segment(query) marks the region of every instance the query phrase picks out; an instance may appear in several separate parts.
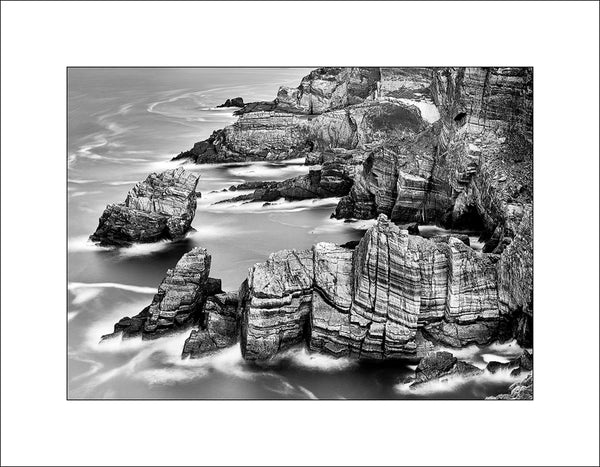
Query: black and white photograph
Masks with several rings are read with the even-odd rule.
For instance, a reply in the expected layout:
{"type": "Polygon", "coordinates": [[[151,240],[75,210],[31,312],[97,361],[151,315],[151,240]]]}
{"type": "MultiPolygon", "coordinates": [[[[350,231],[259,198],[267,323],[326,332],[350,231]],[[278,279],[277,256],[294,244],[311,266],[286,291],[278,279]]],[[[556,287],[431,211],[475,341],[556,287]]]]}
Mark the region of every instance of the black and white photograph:
{"type": "Polygon", "coordinates": [[[236,398],[383,399],[424,398],[463,399],[533,399],[533,69],[526,67],[354,67],[300,68],[68,68],[68,337],[70,398],[236,398]]]}
{"type": "Polygon", "coordinates": [[[596,465],[600,462],[599,143],[599,1],[161,1],[1,1],[1,465],[596,465]]]}

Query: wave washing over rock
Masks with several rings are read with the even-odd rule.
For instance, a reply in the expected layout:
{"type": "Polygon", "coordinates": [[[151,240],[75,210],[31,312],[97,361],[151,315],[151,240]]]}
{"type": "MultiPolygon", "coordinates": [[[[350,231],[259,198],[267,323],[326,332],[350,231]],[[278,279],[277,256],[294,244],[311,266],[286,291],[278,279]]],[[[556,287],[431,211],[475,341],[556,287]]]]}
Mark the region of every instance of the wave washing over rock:
{"type": "MultiPolygon", "coordinates": [[[[238,292],[222,292],[219,281],[209,278],[211,257],[206,251],[197,248],[184,255],[163,281],[151,305],[134,318],[125,318],[115,325],[115,336],[153,338],[178,329],[194,327],[182,350],[182,356],[194,358],[239,343],[244,360],[266,361],[299,344],[311,352],[359,360],[421,360],[409,385],[416,386],[446,377],[477,378],[485,371],[436,348],[462,348],[515,340],[523,347],[532,348],[533,298],[533,85],[531,68],[445,68],[318,68],[305,77],[297,88],[281,87],[275,100],[243,104],[240,97],[237,123],[220,130],[173,159],[197,164],[248,161],[278,161],[301,157],[312,167],[308,174],[281,181],[255,181],[230,187],[229,191],[253,190],[218,203],[342,197],[331,217],[348,220],[378,219],[357,244],[317,243],[308,249],[273,252],[265,262],[253,265],[238,292]],[[443,235],[425,238],[418,235],[418,224],[481,232],[482,252],[471,249],[468,235],[443,235]]],[[[106,245],[181,238],[189,228],[196,206],[196,176],[180,169],[150,176],[131,191],[124,204],[108,206],[92,239],[106,245]]],[[[499,399],[532,398],[531,355],[525,352],[516,362],[488,364],[486,375],[509,369],[515,377],[525,372],[527,377],[499,399]]]]}

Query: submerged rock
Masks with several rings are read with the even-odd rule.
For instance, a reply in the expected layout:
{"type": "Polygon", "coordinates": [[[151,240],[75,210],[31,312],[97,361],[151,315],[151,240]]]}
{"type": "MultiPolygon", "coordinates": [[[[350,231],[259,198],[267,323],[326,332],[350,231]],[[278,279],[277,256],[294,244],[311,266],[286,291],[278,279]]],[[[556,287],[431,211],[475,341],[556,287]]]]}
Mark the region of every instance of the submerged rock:
{"type": "Polygon", "coordinates": [[[135,185],[129,192],[124,203],[108,205],[101,217],[96,231],[90,236],[90,240],[105,245],[125,246],[135,242],[154,242],[165,239],[172,240],[182,239],[190,229],[197,205],[197,195],[195,191],[198,181],[198,176],[181,168],[173,169],[158,174],[154,173],[148,176],[146,180],[135,185]]]}

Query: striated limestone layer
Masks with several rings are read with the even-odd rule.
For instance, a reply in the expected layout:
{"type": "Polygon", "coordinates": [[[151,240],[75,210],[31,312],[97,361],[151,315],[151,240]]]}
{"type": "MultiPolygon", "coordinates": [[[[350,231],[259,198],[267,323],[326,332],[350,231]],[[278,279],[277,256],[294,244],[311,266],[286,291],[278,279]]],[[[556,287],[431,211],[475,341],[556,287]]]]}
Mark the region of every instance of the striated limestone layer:
{"type": "Polygon", "coordinates": [[[298,252],[286,250],[271,255],[266,263],[254,265],[240,292],[240,302],[242,306],[242,349],[246,359],[262,359],[270,357],[285,348],[306,339],[311,350],[342,356],[372,359],[397,358],[422,355],[430,346],[427,341],[459,347],[474,343],[484,344],[509,338],[510,324],[501,317],[498,306],[497,280],[494,255],[479,255],[459,240],[453,237],[431,240],[409,235],[381,215],[377,224],[368,231],[355,249],[324,243],[315,244],[312,249],[298,252]]]}
{"type": "Polygon", "coordinates": [[[399,140],[389,139],[384,143],[372,149],[356,176],[355,181],[349,195],[343,198],[337,206],[335,216],[339,218],[351,218],[366,219],[375,217],[380,214],[384,214],[396,222],[424,222],[446,211],[451,202],[443,188],[443,181],[435,177],[433,173],[436,164],[435,155],[437,148],[437,137],[440,125],[431,125],[425,130],[399,140]]]}
{"type": "Polygon", "coordinates": [[[173,269],[169,269],[150,305],[139,314],[131,318],[125,317],[115,324],[114,333],[103,337],[106,338],[114,337],[120,334],[124,338],[128,338],[140,336],[145,339],[152,339],[180,329],[185,329],[200,320],[206,299],[210,296],[221,293],[221,281],[209,278],[211,257],[204,248],[195,248],[184,254],[173,269]]]}
{"type": "Polygon", "coordinates": [[[221,130],[215,131],[207,140],[196,143],[191,150],[180,153],[174,160],[189,159],[197,163],[233,162],[260,160],[281,160],[299,157],[311,149],[307,136],[307,127],[308,121],[306,117],[287,113],[272,111],[259,111],[242,115],[237,122],[221,130]]]}
{"type": "Polygon", "coordinates": [[[89,239],[104,245],[113,245],[122,246],[137,242],[153,242],[164,239],[175,240],[183,238],[190,228],[194,217],[197,204],[195,191],[198,181],[198,176],[181,168],[163,172],[159,174],[154,173],[148,176],[146,180],[135,185],[129,192],[124,203],[108,205],[100,218],[98,227],[89,239]]]}
{"type": "Polygon", "coordinates": [[[442,125],[439,140],[440,155],[437,170],[446,178],[446,192],[455,201],[452,209],[441,222],[459,227],[472,225],[478,221],[488,237],[483,251],[501,255],[498,266],[500,310],[503,315],[510,316],[515,326],[513,333],[521,345],[532,346],[533,294],[533,77],[531,68],[443,68],[435,71],[431,94],[440,110],[442,125]]]}
{"type": "Polygon", "coordinates": [[[264,359],[275,355],[278,351],[300,342],[305,338],[304,330],[310,313],[314,270],[312,250],[284,250],[270,255],[266,263],[258,263],[250,269],[248,278],[241,286],[239,296],[242,318],[242,333],[241,340],[242,354],[247,360],[264,359]]]}

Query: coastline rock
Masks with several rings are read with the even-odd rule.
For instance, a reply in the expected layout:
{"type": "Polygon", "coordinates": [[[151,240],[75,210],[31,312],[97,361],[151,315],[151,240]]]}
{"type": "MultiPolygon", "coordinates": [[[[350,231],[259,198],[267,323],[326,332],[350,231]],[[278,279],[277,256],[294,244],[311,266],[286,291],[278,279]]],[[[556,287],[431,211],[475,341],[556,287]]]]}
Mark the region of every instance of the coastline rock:
{"type": "Polygon", "coordinates": [[[216,294],[208,298],[203,310],[203,318],[199,328],[192,330],[190,336],[185,341],[182,353],[182,357],[198,358],[209,352],[234,345],[239,340],[240,318],[238,311],[238,298],[237,293],[233,293],[222,293],[216,294]]]}
{"type": "Polygon", "coordinates": [[[530,374],[520,382],[513,383],[509,388],[509,393],[505,394],[501,394],[497,396],[487,397],[486,400],[533,400],[533,375],[530,374]]]}
{"type": "Polygon", "coordinates": [[[242,348],[245,359],[267,359],[286,347],[307,339],[310,350],[341,356],[369,359],[403,358],[422,355],[430,346],[429,342],[459,347],[475,343],[481,345],[510,338],[510,323],[499,314],[495,260],[494,256],[477,254],[458,239],[451,237],[435,241],[409,235],[381,215],[378,223],[369,230],[355,248],[320,243],[300,252],[285,250],[272,254],[267,262],[255,265],[239,292],[242,309],[242,348]]]}
{"type": "Polygon", "coordinates": [[[380,78],[380,68],[340,68],[326,67],[314,70],[302,80],[298,88],[280,87],[276,100],[278,108],[283,110],[300,112],[313,115],[359,103],[373,97],[376,91],[378,82],[380,78]]]}
{"type": "Polygon", "coordinates": [[[300,157],[311,149],[307,136],[307,120],[293,114],[270,111],[261,111],[244,114],[240,117],[237,122],[221,130],[217,130],[206,140],[196,143],[191,150],[181,153],[172,160],[190,159],[196,163],[209,163],[266,160],[282,160],[300,157]]]}
{"type": "Polygon", "coordinates": [[[346,151],[342,152],[320,154],[319,161],[320,165],[310,169],[308,174],[302,175],[279,182],[250,182],[230,187],[229,191],[233,191],[255,189],[252,194],[241,195],[236,197],[220,201],[214,204],[243,201],[270,202],[282,198],[289,200],[334,197],[340,197],[348,194],[352,185],[354,176],[364,157],[364,153],[360,151],[346,151]]]}
{"type": "Polygon", "coordinates": [[[182,256],[173,269],[169,269],[150,305],[139,314],[131,318],[123,318],[115,325],[113,334],[105,335],[102,339],[114,337],[119,334],[124,338],[136,337],[141,335],[143,339],[152,339],[188,327],[200,319],[207,295],[221,293],[219,280],[209,279],[211,257],[204,248],[195,248],[182,256]]]}
{"type": "Polygon", "coordinates": [[[182,168],[173,169],[158,174],[154,173],[148,176],[146,180],[135,185],[129,192],[124,203],[108,205],[100,218],[98,228],[90,237],[91,241],[104,245],[126,246],[136,242],[154,242],[165,239],[172,240],[182,239],[190,229],[195,214],[197,196],[195,191],[199,177],[193,173],[187,172],[182,168]]]}
{"type": "Polygon", "coordinates": [[[304,338],[304,331],[311,305],[311,290],[313,279],[313,256],[311,250],[298,251],[292,250],[284,250],[270,255],[267,262],[255,264],[250,270],[248,278],[241,286],[239,295],[242,317],[242,327],[241,346],[243,357],[250,360],[265,359],[290,346],[301,342],[304,338]]]}
{"type": "Polygon", "coordinates": [[[237,98],[232,98],[228,99],[222,104],[217,106],[217,108],[236,107],[244,107],[244,102],[242,98],[240,97],[235,97],[237,98]]]}
{"type": "Polygon", "coordinates": [[[421,359],[416,369],[414,382],[411,385],[411,387],[417,386],[421,384],[435,380],[443,380],[449,377],[456,376],[470,377],[479,375],[484,372],[475,366],[466,362],[460,361],[451,353],[443,351],[431,352],[421,359]]]}

